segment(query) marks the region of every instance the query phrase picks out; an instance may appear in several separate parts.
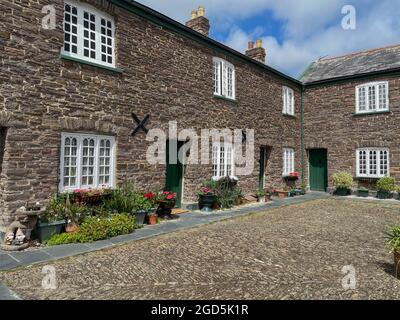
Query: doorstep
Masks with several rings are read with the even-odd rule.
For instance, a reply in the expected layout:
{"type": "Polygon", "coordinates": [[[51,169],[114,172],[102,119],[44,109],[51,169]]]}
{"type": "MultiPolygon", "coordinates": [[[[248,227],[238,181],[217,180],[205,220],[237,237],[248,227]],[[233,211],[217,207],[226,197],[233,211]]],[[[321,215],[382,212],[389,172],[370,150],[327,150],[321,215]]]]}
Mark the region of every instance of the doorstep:
{"type": "Polygon", "coordinates": [[[49,247],[40,247],[18,252],[10,252],[0,251],[0,270],[9,270],[17,267],[21,267],[48,262],[104,249],[128,243],[182,230],[189,229],[236,217],[245,216],[251,213],[263,212],[268,210],[293,204],[301,203],[318,199],[329,198],[330,194],[319,192],[311,192],[306,195],[283,199],[273,198],[273,201],[265,203],[254,203],[238,207],[228,210],[222,210],[209,214],[204,214],[199,211],[193,211],[187,214],[179,215],[179,219],[170,220],[156,225],[147,225],[139,229],[136,229],[133,233],[91,243],[81,244],[68,244],[49,247]]]}

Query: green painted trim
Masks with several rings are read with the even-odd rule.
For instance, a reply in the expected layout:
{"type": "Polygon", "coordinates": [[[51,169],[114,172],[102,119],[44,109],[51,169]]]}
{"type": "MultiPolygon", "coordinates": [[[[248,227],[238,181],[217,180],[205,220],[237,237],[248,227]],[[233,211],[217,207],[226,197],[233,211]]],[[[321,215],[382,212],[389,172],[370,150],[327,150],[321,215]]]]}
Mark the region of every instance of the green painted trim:
{"type": "Polygon", "coordinates": [[[87,65],[104,69],[118,73],[122,73],[124,69],[109,67],[99,64],[98,64],[81,59],[69,56],[68,55],[60,54],[60,58],[62,59],[71,61],[76,62],[87,65]]]}
{"type": "Polygon", "coordinates": [[[234,99],[227,98],[227,97],[217,95],[213,95],[214,98],[230,102],[236,104],[238,104],[238,101],[234,99]]]}
{"type": "Polygon", "coordinates": [[[393,113],[389,110],[387,111],[380,111],[374,112],[360,113],[356,113],[352,114],[353,117],[357,117],[370,116],[386,114],[389,114],[393,113]]]}
{"type": "Polygon", "coordinates": [[[304,148],[305,144],[304,139],[305,141],[304,130],[304,102],[305,88],[303,87],[301,91],[301,177],[302,185],[304,185],[305,181],[305,152],[304,148]]]}
{"type": "Polygon", "coordinates": [[[230,57],[256,67],[265,71],[267,71],[280,78],[284,78],[294,84],[299,88],[302,86],[302,83],[296,79],[251,58],[235,50],[201,34],[182,24],[158,12],[135,1],[131,2],[128,0],[107,0],[117,6],[159,25],[166,29],[190,39],[230,57]]]}

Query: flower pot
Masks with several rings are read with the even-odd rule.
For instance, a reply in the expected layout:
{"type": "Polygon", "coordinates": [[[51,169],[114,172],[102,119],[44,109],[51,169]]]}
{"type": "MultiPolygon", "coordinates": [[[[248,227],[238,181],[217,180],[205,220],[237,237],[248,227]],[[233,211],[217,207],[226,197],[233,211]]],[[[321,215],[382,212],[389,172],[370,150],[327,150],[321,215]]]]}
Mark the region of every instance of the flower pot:
{"type": "Polygon", "coordinates": [[[394,254],[395,273],[395,276],[400,278],[400,253],[399,251],[395,251],[394,254]]]}
{"type": "Polygon", "coordinates": [[[368,197],[369,195],[369,190],[365,190],[361,189],[361,190],[359,189],[357,193],[358,195],[358,197],[368,197]]]}
{"type": "Polygon", "coordinates": [[[176,200],[171,200],[169,201],[159,201],[159,206],[157,210],[157,214],[161,216],[168,215],[170,215],[172,211],[176,204],[176,200]]]}
{"type": "Polygon", "coordinates": [[[153,225],[157,224],[158,220],[157,219],[157,215],[153,214],[147,216],[147,221],[149,225],[153,225]]]}
{"type": "Polygon", "coordinates": [[[62,233],[65,229],[66,225],[66,221],[64,220],[54,222],[50,223],[44,223],[39,221],[36,228],[36,237],[40,240],[38,241],[43,242],[46,240],[50,239],[53,235],[62,233]]]}
{"type": "Polygon", "coordinates": [[[216,203],[216,196],[213,194],[206,194],[208,195],[203,195],[199,196],[199,208],[201,208],[201,211],[206,212],[212,212],[214,204],[216,203]]]}
{"type": "Polygon", "coordinates": [[[145,222],[145,220],[147,213],[146,211],[139,211],[135,212],[135,218],[136,224],[141,225],[143,225],[145,222]]]}
{"type": "Polygon", "coordinates": [[[391,195],[391,192],[387,191],[385,191],[379,190],[377,193],[377,198],[380,199],[389,199],[391,195]]]}
{"type": "Polygon", "coordinates": [[[339,188],[341,187],[337,188],[336,189],[334,194],[338,196],[347,196],[349,193],[349,189],[345,188],[339,188]]]}
{"type": "Polygon", "coordinates": [[[78,231],[79,227],[77,224],[73,223],[68,223],[65,229],[66,232],[69,233],[73,233],[78,231]]]}
{"type": "Polygon", "coordinates": [[[265,196],[261,196],[263,197],[257,197],[257,202],[261,203],[265,203],[266,201],[266,200],[265,196]]]}
{"type": "Polygon", "coordinates": [[[289,196],[289,192],[287,191],[277,191],[278,197],[281,199],[287,198],[289,196]]]}

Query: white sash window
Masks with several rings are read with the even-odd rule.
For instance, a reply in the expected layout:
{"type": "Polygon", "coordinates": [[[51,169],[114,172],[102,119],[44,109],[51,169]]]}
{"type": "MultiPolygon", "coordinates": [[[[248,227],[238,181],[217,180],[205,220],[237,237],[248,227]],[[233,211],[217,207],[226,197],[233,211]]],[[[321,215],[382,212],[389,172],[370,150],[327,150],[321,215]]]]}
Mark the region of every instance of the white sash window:
{"type": "Polygon", "coordinates": [[[225,97],[231,99],[235,99],[236,97],[235,93],[236,89],[235,69],[233,65],[226,61],[218,58],[213,58],[213,79],[214,95],[225,97]]]}
{"type": "Polygon", "coordinates": [[[285,177],[290,175],[290,173],[294,172],[294,158],[295,160],[294,153],[294,149],[290,148],[284,148],[283,151],[283,166],[282,175],[285,177]]]}
{"type": "Polygon", "coordinates": [[[374,82],[357,86],[356,91],[356,113],[367,113],[385,111],[389,111],[389,86],[388,82],[374,82]]]}
{"type": "Polygon", "coordinates": [[[71,190],[80,189],[110,187],[114,186],[115,139],[112,137],[82,134],[75,134],[63,133],[62,138],[61,147],[60,190],[71,190]]]}
{"type": "Polygon", "coordinates": [[[234,177],[234,152],[232,144],[226,143],[217,143],[213,145],[212,155],[213,173],[213,179],[218,179],[224,177],[234,177]]]}
{"type": "Polygon", "coordinates": [[[283,87],[283,114],[292,115],[296,114],[295,113],[294,100],[294,90],[288,87],[283,87]]]}
{"type": "Polygon", "coordinates": [[[384,177],[389,175],[389,149],[385,148],[384,149],[378,148],[362,148],[357,150],[357,177],[376,178],[384,177]]]}
{"type": "Polygon", "coordinates": [[[71,0],[64,2],[64,45],[61,52],[64,55],[77,58],[98,64],[111,67],[115,67],[114,38],[114,19],[110,16],[85,3],[78,2],[71,0]]]}

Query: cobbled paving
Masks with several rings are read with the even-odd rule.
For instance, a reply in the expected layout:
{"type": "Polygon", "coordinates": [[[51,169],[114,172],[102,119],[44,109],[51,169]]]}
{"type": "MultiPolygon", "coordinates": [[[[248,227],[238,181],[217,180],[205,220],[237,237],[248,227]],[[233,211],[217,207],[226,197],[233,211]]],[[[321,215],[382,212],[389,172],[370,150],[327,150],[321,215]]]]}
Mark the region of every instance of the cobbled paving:
{"type": "Polygon", "coordinates": [[[287,206],[260,213],[130,243],[122,246],[73,257],[51,263],[56,269],[57,289],[43,289],[41,284],[44,276],[41,265],[0,273],[0,279],[23,299],[400,299],[400,281],[394,277],[393,257],[384,244],[385,226],[400,222],[400,204],[382,202],[332,198],[287,206]],[[341,268],[351,265],[355,268],[356,289],[343,288],[342,282],[345,276],[341,268]]]}

